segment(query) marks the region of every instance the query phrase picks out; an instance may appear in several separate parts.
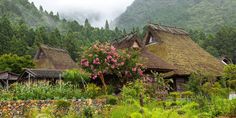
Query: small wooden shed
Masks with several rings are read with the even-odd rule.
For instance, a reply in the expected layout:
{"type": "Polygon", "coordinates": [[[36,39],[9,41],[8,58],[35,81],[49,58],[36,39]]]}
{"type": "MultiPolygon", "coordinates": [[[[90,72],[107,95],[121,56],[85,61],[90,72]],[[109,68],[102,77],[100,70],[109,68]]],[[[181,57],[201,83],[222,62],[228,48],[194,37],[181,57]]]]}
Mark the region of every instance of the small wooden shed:
{"type": "Polygon", "coordinates": [[[0,72],[0,81],[1,87],[8,89],[9,88],[9,84],[10,85],[17,81],[19,75],[11,72],[5,71],[4,72],[0,72]]]}
{"type": "Polygon", "coordinates": [[[54,84],[58,81],[62,79],[62,72],[61,70],[51,69],[25,69],[23,73],[20,76],[18,80],[20,82],[36,83],[39,82],[48,82],[52,84],[54,84]]]}

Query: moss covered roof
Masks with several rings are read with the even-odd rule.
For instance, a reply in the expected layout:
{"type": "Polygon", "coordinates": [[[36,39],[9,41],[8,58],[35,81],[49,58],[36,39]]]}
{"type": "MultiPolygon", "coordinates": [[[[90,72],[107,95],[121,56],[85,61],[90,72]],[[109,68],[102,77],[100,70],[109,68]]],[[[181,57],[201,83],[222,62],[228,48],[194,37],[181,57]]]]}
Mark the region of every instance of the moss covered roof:
{"type": "MultiPolygon", "coordinates": [[[[176,33],[164,30],[160,30],[160,28],[157,28],[161,25],[155,25],[151,24],[153,25],[148,25],[148,31],[147,35],[151,33],[158,41],[156,44],[150,45],[145,45],[148,50],[168,63],[173,65],[178,68],[175,72],[180,75],[189,74],[196,71],[205,71],[216,75],[220,75],[222,73],[224,65],[216,58],[211,55],[194,42],[191,39],[186,32],[181,30],[181,31],[186,33],[176,34],[178,33],[176,33]]],[[[181,29],[173,28],[173,27],[171,28],[173,31],[177,31],[181,29]]],[[[146,39],[144,40],[148,40],[150,39],[146,39]]],[[[167,27],[166,25],[165,28],[167,27]]]]}

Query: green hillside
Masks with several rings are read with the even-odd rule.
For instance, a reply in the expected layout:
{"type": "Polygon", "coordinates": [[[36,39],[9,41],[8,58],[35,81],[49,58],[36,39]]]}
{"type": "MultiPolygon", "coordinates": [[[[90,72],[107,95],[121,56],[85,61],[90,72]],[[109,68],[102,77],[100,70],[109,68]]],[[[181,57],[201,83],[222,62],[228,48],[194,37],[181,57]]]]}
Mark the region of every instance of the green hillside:
{"type": "Polygon", "coordinates": [[[175,26],[182,27],[188,29],[199,30],[203,30],[209,32],[216,30],[218,27],[223,25],[228,26],[236,26],[236,1],[234,0],[135,0],[131,6],[127,8],[126,12],[116,19],[115,23],[118,27],[130,29],[130,28],[138,26],[142,28],[145,24],[149,22],[175,26]]]}

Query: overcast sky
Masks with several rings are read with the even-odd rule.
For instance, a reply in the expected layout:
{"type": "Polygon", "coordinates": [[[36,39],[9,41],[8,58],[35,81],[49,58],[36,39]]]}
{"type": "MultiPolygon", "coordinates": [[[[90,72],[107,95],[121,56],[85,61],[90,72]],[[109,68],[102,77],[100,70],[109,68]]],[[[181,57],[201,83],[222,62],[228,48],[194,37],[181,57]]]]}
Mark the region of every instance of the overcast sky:
{"type": "Polygon", "coordinates": [[[126,10],[127,6],[131,5],[134,0],[28,0],[32,2],[33,1],[37,7],[40,5],[42,5],[44,9],[46,9],[48,11],[59,12],[60,15],[67,18],[76,19],[81,22],[85,21],[84,20],[84,18],[89,18],[90,21],[93,26],[100,26],[98,27],[104,26],[106,18],[110,23],[113,20],[126,10]]]}

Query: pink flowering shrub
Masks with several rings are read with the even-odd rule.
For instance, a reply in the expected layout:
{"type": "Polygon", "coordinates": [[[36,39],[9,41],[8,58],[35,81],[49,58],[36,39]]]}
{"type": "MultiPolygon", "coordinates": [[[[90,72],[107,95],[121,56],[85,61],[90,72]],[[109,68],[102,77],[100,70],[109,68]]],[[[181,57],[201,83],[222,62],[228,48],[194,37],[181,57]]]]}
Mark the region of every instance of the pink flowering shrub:
{"type": "Polygon", "coordinates": [[[103,44],[101,43],[97,43],[93,45],[93,46],[86,50],[82,56],[81,63],[80,63],[82,67],[91,73],[92,73],[91,78],[94,79],[100,78],[105,86],[105,81],[104,75],[114,75],[118,77],[120,82],[121,81],[125,81],[135,79],[141,77],[139,76],[143,76],[142,65],[137,63],[138,57],[137,53],[133,52],[134,51],[122,50],[118,50],[111,45],[107,43],[103,44]]]}

